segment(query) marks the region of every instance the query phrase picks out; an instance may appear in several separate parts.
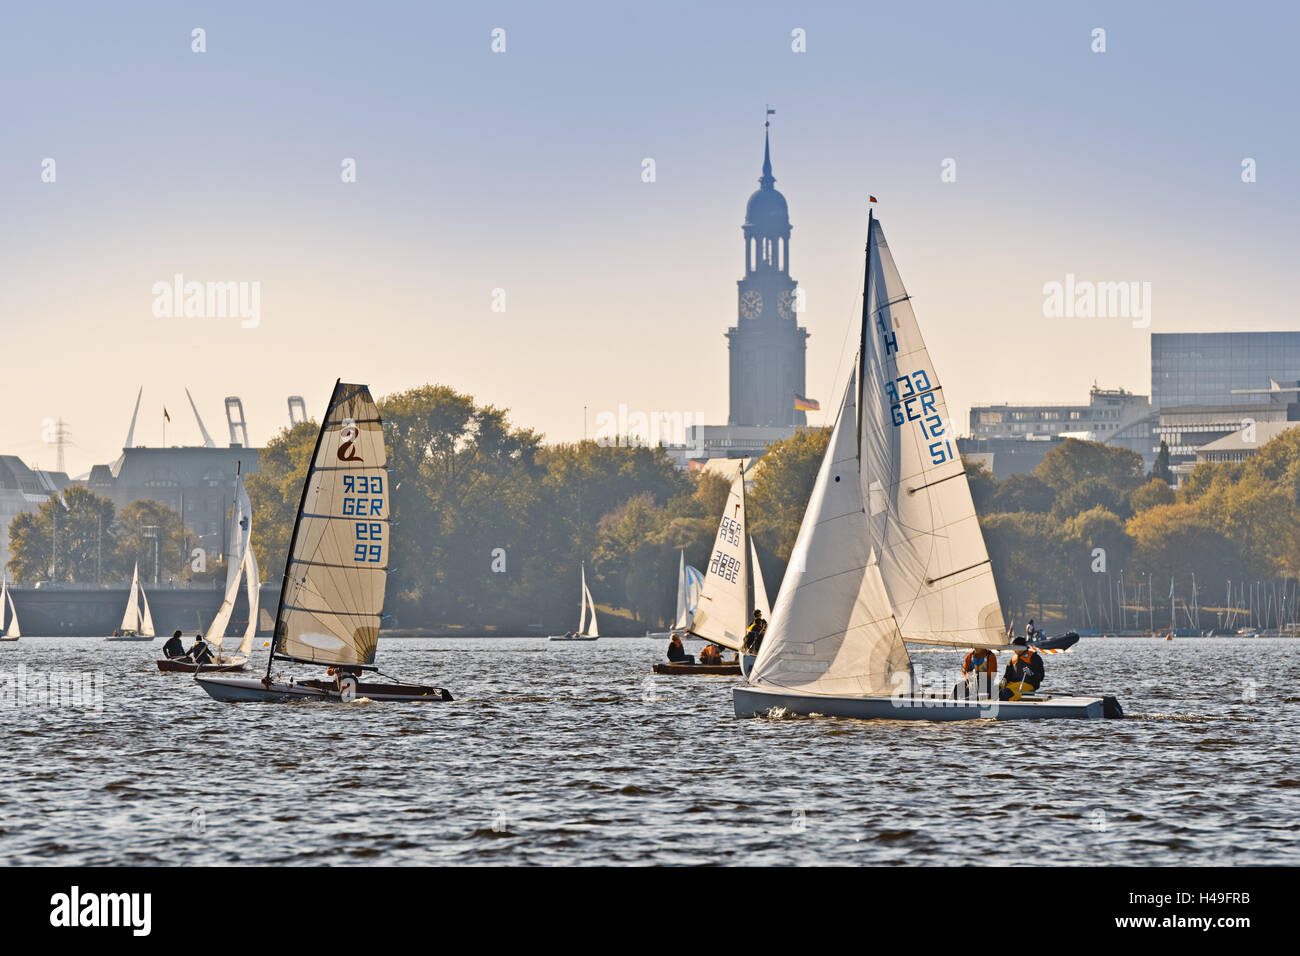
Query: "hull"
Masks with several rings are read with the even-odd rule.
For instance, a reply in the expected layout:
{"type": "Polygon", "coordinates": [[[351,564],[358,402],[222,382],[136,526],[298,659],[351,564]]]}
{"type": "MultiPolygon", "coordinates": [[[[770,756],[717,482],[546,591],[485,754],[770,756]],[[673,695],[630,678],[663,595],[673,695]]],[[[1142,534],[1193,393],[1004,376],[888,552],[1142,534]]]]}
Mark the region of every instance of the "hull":
{"type": "Polygon", "coordinates": [[[857,719],[917,720],[940,721],[986,719],[1009,720],[1032,719],[1098,719],[1123,716],[1118,702],[1112,697],[1037,697],[1005,702],[985,700],[974,701],[939,698],[847,697],[816,696],[751,687],[733,689],[734,710],[737,717],[763,716],[772,708],[779,708],[804,716],[816,715],[857,719]]]}
{"type": "Polygon", "coordinates": [[[105,638],[106,641],[113,642],[151,642],[157,638],[151,636],[131,635],[121,635],[123,636],[109,637],[105,638]]]}
{"type": "Polygon", "coordinates": [[[445,689],[423,685],[388,683],[360,683],[354,692],[345,697],[332,681],[302,681],[280,682],[248,678],[196,677],[196,681],[213,699],[229,702],[265,702],[278,703],[302,700],[311,700],[327,702],[349,702],[354,699],[367,698],[376,701],[421,702],[439,702],[453,700],[452,696],[445,689]]]}
{"type": "Polygon", "coordinates": [[[693,676],[697,675],[716,676],[741,676],[741,668],[740,664],[730,664],[712,665],[673,663],[658,663],[653,666],[653,673],[664,675],[693,676]]]}
{"type": "Polygon", "coordinates": [[[591,642],[599,640],[599,636],[579,636],[575,637],[557,636],[552,635],[548,639],[552,642],[591,642]]]}
{"type": "Polygon", "coordinates": [[[1053,638],[1047,638],[1029,642],[1029,646],[1039,650],[1063,651],[1073,647],[1080,639],[1078,634],[1073,632],[1053,638]]]}
{"type": "Polygon", "coordinates": [[[0,636],[0,643],[12,642],[16,642],[20,640],[20,637],[6,637],[0,636]]]}
{"type": "Polygon", "coordinates": [[[247,658],[236,658],[222,663],[196,664],[192,662],[181,660],[161,659],[156,661],[159,671],[166,673],[197,673],[220,672],[234,672],[247,670],[247,658]]]}

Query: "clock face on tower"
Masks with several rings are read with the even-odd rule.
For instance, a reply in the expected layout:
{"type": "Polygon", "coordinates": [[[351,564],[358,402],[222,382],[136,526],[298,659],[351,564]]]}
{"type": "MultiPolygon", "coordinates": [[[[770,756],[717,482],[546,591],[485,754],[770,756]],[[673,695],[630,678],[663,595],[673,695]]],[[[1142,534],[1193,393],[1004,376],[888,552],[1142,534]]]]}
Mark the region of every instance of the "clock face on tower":
{"type": "Polygon", "coordinates": [[[763,298],[759,291],[751,289],[744,292],[741,297],[740,302],[740,308],[742,316],[748,319],[756,319],[761,313],[763,305],[763,298]]]}
{"type": "Polygon", "coordinates": [[[794,292],[787,290],[780,293],[778,300],[778,312],[782,319],[791,319],[794,315],[794,292]]]}

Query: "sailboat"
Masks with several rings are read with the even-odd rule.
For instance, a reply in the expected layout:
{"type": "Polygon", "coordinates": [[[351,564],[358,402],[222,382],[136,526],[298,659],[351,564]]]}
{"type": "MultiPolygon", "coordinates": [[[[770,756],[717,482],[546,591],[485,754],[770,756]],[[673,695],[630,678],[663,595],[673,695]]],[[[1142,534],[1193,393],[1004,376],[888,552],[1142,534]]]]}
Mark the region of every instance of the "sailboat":
{"type": "Polygon", "coordinates": [[[160,659],[156,662],[160,671],[190,673],[219,671],[228,672],[245,670],[256,634],[260,600],[260,584],[257,564],[251,543],[251,521],[252,509],[243,482],[241,468],[237,467],[236,481],[228,540],[227,581],[222,603],[205,633],[207,641],[215,651],[213,662],[203,664],[181,659],[160,659]],[[224,654],[225,632],[229,624],[242,582],[246,582],[248,619],[242,640],[233,654],[224,654]]]}
{"type": "Polygon", "coordinates": [[[105,640],[114,641],[152,641],[155,636],[154,625],[146,594],[140,582],[138,565],[137,561],[134,568],[131,589],[122,621],[117,633],[105,640]]]}
{"type": "MultiPolygon", "coordinates": [[[[743,460],[732,482],[719,524],[696,610],[686,634],[741,653],[746,630],[751,620],[749,592],[752,560],[746,546],[753,543],[747,537],[743,460]]],[[[652,669],[658,674],[741,675],[741,667],[739,660],[725,664],[656,663],[652,669]]]]}
{"type": "MultiPolygon", "coordinates": [[[[676,602],[673,631],[683,631],[689,629],[698,603],[699,594],[703,581],[703,575],[693,567],[684,564],[684,549],[680,552],[676,602]]],[[[662,632],[647,632],[645,637],[665,639],[671,636],[672,630],[662,632]]]]}
{"type": "Polygon", "coordinates": [[[7,587],[7,574],[0,581],[0,642],[15,642],[20,639],[21,633],[12,597],[9,593],[7,587]]]}
{"type": "Polygon", "coordinates": [[[578,630],[569,634],[549,636],[549,640],[555,642],[588,642],[597,640],[599,636],[595,605],[585,579],[585,563],[581,568],[581,595],[580,616],[578,630]],[[590,620],[588,621],[588,610],[590,610],[590,620]]]}
{"type": "Polygon", "coordinates": [[[361,682],[363,672],[374,671],[390,555],[390,482],[380,414],[367,386],[337,381],[316,440],[290,542],[266,673],[263,679],[197,675],[194,680],[216,700],[279,702],[302,700],[345,702],[356,700],[424,702],[452,700],[447,690],[431,686],[393,682],[361,682]],[[329,667],[330,679],[272,678],[275,662],[329,667]]]}
{"type": "Polygon", "coordinates": [[[757,716],[778,708],[800,715],[919,720],[1074,718],[1123,716],[1114,697],[1033,695],[1001,702],[995,695],[958,700],[949,687],[928,692],[913,667],[905,642],[960,648],[1008,649],[1002,631],[1004,621],[989,558],[951,427],[945,398],[879,222],[869,216],[865,288],[858,353],[803,519],[767,633],[746,685],[732,690],[736,716],[757,716]]]}

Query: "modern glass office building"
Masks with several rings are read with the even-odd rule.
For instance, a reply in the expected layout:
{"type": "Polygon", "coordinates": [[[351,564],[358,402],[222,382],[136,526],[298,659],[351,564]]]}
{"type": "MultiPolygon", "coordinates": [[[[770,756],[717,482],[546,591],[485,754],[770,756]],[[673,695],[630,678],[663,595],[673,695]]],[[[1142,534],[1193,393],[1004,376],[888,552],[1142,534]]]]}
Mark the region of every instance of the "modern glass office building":
{"type": "Polygon", "coordinates": [[[1233,394],[1234,390],[1268,390],[1271,379],[1281,382],[1300,380],[1300,332],[1223,332],[1219,333],[1152,333],[1151,340],[1152,380],[1151,401],[1153,409],[1166,409],[1179,406],[1212,406],[1257,404],[1262,400],[1260,394],[1233,394]]]}

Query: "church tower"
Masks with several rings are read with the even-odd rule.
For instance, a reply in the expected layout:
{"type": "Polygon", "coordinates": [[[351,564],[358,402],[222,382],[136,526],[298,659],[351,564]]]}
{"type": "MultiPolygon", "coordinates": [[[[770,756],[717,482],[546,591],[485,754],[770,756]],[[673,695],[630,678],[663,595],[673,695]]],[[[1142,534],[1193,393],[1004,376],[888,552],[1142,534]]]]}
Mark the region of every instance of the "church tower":
{"type": "Polygon", "coordinates": [[[805,426],[807,414],[795,409],[795,394],[805,395],[806,330],[797,324],[797,283],[789,276],[790,226],[786,198],[775,189],[770,156],[769,122],[765,122],[765,145],[760,188],[749,197],[743,229],[745,248],[745,275],[738,283],[738,324],[726,332],[729,343],[730,375],[729,426],[805,426]]]}

